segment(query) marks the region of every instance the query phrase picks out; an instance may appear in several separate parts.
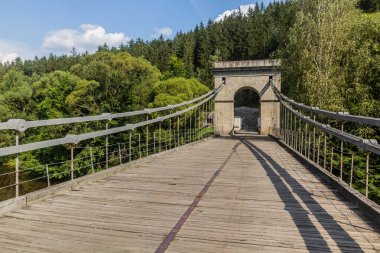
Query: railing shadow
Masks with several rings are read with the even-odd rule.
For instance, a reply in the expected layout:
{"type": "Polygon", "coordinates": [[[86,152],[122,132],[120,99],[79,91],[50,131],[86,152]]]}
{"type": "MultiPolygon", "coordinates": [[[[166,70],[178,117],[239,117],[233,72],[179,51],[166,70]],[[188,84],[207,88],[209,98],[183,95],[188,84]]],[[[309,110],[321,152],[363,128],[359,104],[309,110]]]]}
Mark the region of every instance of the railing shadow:
{"type": "MultiPolygon", "coordinates": [[[[332,252],[321,233],[311,220],[309,215],[313,215],[318,222],[334,241],[337,246],[343,252],[349,251],[354,252],[364,252],[356,242],[334,219],[312,196],[307,190],[268,154],[245,138],[238,137],[239,140],[247,147],[260,163],[271,181],[284,204],[285,208],[291,216],[299,231],[304,241],[307,248],[310,252],[332,252]],[[301,203],[296,199],[294,195],[301,199],[303,204],[307,206],[308,210],[302,207],[301,203]],[[291,186],[290,190],[287,185],[291,186]]],[[[249,139],[254,141],[255,137],[249,139]]]]}

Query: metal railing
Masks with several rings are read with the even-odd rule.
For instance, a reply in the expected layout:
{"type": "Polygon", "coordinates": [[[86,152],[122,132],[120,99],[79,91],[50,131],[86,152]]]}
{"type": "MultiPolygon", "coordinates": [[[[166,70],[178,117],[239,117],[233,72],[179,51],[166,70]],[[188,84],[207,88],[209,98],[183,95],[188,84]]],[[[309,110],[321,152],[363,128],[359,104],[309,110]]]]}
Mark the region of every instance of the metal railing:
{"type": "Polygon", "coordinates": [[[284,143],[304,157],[325,170],[333,176],[345,183],[350,187],[362,193],[365,197],[373,200],[378,203],[380,202],[380,189],[377,188],[380,184],[376,170],[380,170],[379,162],[380,160],[380,146],[375,139],[366,139],[352,134],[345,131],[344,127],[346,122],[357,123],[367,126],[380,127],[380,119],[354,115],[350,115],[346,112],[333,112],[313,107],[307,106],[290,99],[285,96],[271,82],[271,87],[281,104],[281,125],[279,129],[272,129],[272,134],[282,138],[284,143]],[[331,127],[330,122],[338,127],[331,127]],[[318,120],[325,121],[324,124],[318,120]]]}
{"type": "Polygon", "coordinates": [[[212,116],[214,106],[213,99],[223,87],[223,85],[199,97],[179,104],[156,108],[130,112],[83,117],[57,119],[33,121],[27,121],[19,119],[13,119],[0,124],[0,130],[14,131],[16,145],[0,148],[0,158],[7,160],[14,159],[14,170],[0,174],[0,179],[7,176],[9,183],[1,182],[0,191],[14,189],[14,196],[18,197],[20,193],[20,186],[34,181],[45,182],[44,186],[47,187],[65,180],[69,180],[104,169],[157,153],[215,135],[212,116]],[[92,121],[106,121],[105,129],[86,133],[74,134],[68,134],[64,137],[42,141],[20,144],[20,133],[30,128],[55,126],[87,122],[92,121]],[[62,160],[30,167],[24,167],[19,158],[20,154],[54,148],[63,145],[67,146],[70,154],[69,159],[62,160]],[[115,119],[123,118],[146,115],[146,120],[130,123],[120,126],[109,128],[110,123],[115,119]],[[100,137],[105,137],[105,145],[98,146],[87,143],[100,137]],[[109,137],[124,134],[124,140],[110,143],[109,137]],[[80,146],[83,142],[86,145],[80,146]]]}

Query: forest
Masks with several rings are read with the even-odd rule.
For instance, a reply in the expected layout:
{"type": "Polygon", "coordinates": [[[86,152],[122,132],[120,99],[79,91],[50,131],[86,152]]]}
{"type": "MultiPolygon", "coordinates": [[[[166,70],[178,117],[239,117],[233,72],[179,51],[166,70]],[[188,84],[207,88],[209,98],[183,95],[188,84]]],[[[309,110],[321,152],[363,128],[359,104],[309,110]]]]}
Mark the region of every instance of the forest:
{"type": "MultiPolygon", "coordinates": [[[[100,44],[95,54],[78,54],[74,47],[68,55],[51,55],[29,60],[20,59],[0,65],[0,123],[15,118],[31,120],[115,113],[179,103],[200,96],[213,88],[212,66],[215,61],[234,60],[249,60],[271,58],[282,59],[282,91],[290,97],[305,104],[335,111],[346,111],[354,114],[380,118],[380,0],[289,0],[285,1],[274,1],[266,6],[259,3],[246,14],[237,12],[219,22],[211,21],[198,24],[190,31],[180,31],[171,39],[166,39],[162,36],[152,40],[135,39],[116,48],[100,44]]],[[[366,138],[380,139],[379,129],[351,125],[347,128],[353,133],[366,138]]],[[[62,132],[54,129],[24,137],[23,142],[37,141],[53,137],[62,132]]],[[[32,165],[44,164],[44,153],[20,157],[23,162],[32,165]]],[[[14,137],[3,131],[0,136],[0,147],[13,145],[14,137]]],[[[54,153],[58,158],[63,150],[54,153]]],[[[76,132],[75,128],[63,131],[76,132]]],[[[376,174],[380,171],[374,167],[376,174]]]]}

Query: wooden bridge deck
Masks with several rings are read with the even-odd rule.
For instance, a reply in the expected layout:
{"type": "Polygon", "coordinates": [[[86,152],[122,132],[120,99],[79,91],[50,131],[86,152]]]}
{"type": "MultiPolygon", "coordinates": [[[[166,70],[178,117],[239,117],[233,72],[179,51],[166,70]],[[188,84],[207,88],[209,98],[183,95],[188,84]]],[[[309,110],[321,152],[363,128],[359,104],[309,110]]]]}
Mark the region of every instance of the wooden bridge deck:
{"type": "Polygon", "coordinates": [[[93,183],[76,190],[35,203],[26,209],[17,210],[0,218],[0,252],[154,252],[161,245],[170,243],[167,252],[353,252],[378,252],[380,248],[380,237],[370,226],[357,215],[358,210],[335,193],[333,189],[321,183],[317,175],[313,174],[275,142],[267,137],[255,137],[248,140],[250,144],[231,138],[219,138],[197,144],[181,150],[165,154],[128,171],[93,183]]]}

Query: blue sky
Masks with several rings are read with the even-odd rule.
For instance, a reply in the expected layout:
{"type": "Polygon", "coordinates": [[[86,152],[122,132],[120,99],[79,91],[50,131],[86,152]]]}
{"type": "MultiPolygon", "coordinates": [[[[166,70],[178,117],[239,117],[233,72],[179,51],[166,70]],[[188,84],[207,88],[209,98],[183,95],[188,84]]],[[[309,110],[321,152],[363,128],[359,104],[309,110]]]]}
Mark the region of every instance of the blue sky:
{"type": "MultiPolygon", "coordinates": [[[[94,51],[98,43],[106,42],[111,45],[117,45],[123,42],[141,37],[148,41],[162,33],[165,37],[170,38],[178,31],[188,31],[201,21],[206,22],[210,19],[214,20],[226,11],[237,9],[257,2],[246,0],[0,0],[1,11],[0,20],[0,63],[18,56],[24,59],[48,54],[52,52],[58,54],[70,52],[69,48],[76,47],[78,51],[94,51]]],[[[271,0],[263,0],[265,5],[271,0]]]]}

